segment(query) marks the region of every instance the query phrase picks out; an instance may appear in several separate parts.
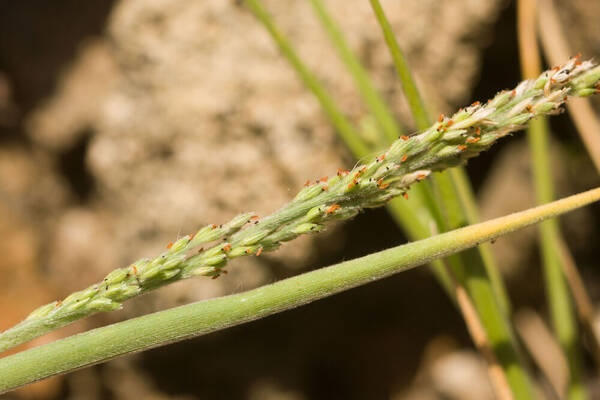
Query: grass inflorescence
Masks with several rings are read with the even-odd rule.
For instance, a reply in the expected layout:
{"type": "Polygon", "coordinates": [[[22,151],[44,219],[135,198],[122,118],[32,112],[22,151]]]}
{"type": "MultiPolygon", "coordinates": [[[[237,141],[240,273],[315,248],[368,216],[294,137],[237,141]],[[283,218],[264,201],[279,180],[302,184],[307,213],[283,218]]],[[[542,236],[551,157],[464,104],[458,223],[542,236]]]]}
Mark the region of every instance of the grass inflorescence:
{"type": "Polygon", "coordinates": [[[350,170],[339,169],[332,177],[324,177],[313,182],[308,181],[292,201],[273,214],[261,219],[253,213],[241,214],[224,225],[209,225],[168,245],[167,250],[154,259],[141,259],[124,268],[115,269],[101,281],[62,300],[45,305],[32,312],[23,322],[0,334],[0,352],[81,318],[98,312],[119,309],[126,300],[172,282],[194,276],[209,276],[215,278],[225,272],[224,267],[231,258],[253,255],[275,250],[283,243],[303,234],[320,232],[328,221],[351,218],[365,208],[382,206],[394,197],[407,196],[411,184],[427,178],[431,173],[464,163],[468,158],[476,156],[504,136],[526,127],[528,121],[537,116],[559,113],[568,96],[587,96],[599,92],[600,68],[589,61],[580,62],[578,55],[563,65],[544,72],[536,79],[523,81],[515,89],[500,92],[486,103],[474,103],[449,117],[441,115],[433,125],[418,134],[400,137],[384,152],[376,154],[350,170]]]}

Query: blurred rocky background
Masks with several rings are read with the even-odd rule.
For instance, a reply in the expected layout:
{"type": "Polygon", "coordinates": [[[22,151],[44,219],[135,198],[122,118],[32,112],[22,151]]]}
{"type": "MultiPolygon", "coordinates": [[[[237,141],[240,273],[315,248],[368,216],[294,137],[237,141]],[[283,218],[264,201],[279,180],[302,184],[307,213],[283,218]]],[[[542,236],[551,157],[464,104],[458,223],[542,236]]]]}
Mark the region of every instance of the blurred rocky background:
{"type": "MultiPolygon", "coordinates": [[[[24,0],[0,3],[0,273],[0,330],[15,324],[35,307],[92,284],[116,267],[161,251],[166,243],[205,224],[225,222],[238,213],[250,210],[264,216],[287,202],[306,180],[326,175],[355,162],[325,118],[314,98],[301,84],[264,29],[239,1],[145,0],[54,1],[24,0]]],[[[80,399],[403,399],[492,399],[484,366],[471,344],[460,317],[426,269],[418,269],[262,321],[110,362],[34,385],[1,398],[80,399]]],[[[514,3],[504,1],[457,1],[389,0],[382,2],[431,108],[445,113],[514,85],[519,79],[514,3]]],[[[372,210],[319,236],[302,238],[269,255],[233,261],[225,278],[186,280],[131,302],[121,311],[100,315],[36,341],[35,345],[80,330],[193,301],[247,289],[322,266],[402,243],[405,239],[383,210],[372,210]]],[[[272,0],[264,2],[305,59],[356,122],[361,123],[366,112],[307,2],[272,0]]],[[[488,219],[533,205],[527,147],[519,134],[471,162],[468,169],[482,202],[482,214],[488,219]]],[[[390,58],[367,1],[326,0],[326,4],[402,123],[412,131],[413,125],[390,58]]],[[[543,289],[533,229],[499,240],[495,247],[516,306],[531,306],[544,315],[543,289]]],[[[561,196],[600,184],[567,116],[554,118],[556,179],[561,196]]],[[[593,238],[598,239],[599,209],[589,208],[563,219],[568,239],[594,299],[600,296],[600,273],[594,267],[593,238]]],[[[588,57],[600,54],[599,28],[588,1],[562,3],[562,16],[573,46],[588,57]]]]}

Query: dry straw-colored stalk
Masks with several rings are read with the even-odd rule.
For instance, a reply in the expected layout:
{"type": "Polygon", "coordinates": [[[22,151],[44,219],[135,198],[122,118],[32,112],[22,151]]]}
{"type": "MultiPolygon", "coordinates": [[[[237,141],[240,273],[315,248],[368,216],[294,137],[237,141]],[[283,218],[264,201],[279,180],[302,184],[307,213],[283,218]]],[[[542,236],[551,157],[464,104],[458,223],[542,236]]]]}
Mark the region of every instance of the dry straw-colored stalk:
{"type": "Polygon", "coordinates": [[[319,232],[327,221],[352,218],[364,208],[382,206],[395,196],[406,195],[410,185],[427,177],[433,172],[457,165],[487,149],[499,139],[513,132],[524,128],[529,120],[537,116],[559,113],[568,96],[587,96],[599,92],[600,67],[575,57],[562,66],[546,71],[536,79],[521,82],[514,90],[502,91],[485,104],[475,103],[459,111],[451,117],[440,116],[437,122],[421,133],[399,138],[385,152],[373,156],[368,162],[358,165],[349,171],[340,170],[331,178],[325,177],[306,185],[292,201],[270,216],[260,219],[252,213],[242,214],[223,225],[209,225],[168,245],[168,250],[154,259],[141,259],[124,268],[117,269],[108,274],[104,280],[61,300],[43,306],[32,312],[23,322],[0,334],[0,352],[84,317],[98,312],[119,309],[126,300],[175,281],[194,276],[210,276],[214,278],[225,272],[224,267],[231,258],[258,254],[277,249],[283,242],[291,240],[302,234],[319,232]]]}

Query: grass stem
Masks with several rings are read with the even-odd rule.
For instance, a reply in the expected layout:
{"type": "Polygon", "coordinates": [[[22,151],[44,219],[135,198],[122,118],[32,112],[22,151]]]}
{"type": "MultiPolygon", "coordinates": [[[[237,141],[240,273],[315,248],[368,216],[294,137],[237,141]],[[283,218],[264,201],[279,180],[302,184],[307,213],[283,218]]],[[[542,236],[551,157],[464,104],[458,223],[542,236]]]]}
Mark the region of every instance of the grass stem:
{"type": "Polygon", "coordinates": [[[306,273],[249,291],[229,296],[199,302],[147,315],[93,330],[31,349],[0,359],[0,394],[35,381],[108,360],[124,354],[141,351],[213,332],[278,313],[423,264],[435,259],[449,255],[549,218],[600,200],[600,187],[541,206],[389,249],[363,257],[306,273]]]}

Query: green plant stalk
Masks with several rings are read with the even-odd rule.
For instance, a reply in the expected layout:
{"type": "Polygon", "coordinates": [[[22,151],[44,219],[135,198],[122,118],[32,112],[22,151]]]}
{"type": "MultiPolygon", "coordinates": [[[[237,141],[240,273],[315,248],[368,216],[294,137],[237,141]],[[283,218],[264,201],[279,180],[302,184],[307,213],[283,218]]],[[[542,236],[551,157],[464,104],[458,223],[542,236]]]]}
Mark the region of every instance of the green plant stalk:
{"type": "MultiPolygon", "coordinates": [[[[554,331],[565,355],[568,363],[570,376],[567,391],[567,399],[586,399],[585,391],[581,378],[581,369],[582,361],[579,349],[577,326],[569,291],[562,270],[560,259],[556,252],[554,244],[556,239],[560,236],[559,226],[557,220],[548,220],[538,226],[539,240],[544,271],[546,290],[554,331]]],[[[528,136],[531,152],[534,185],[538,204],[544,204],[552,201],[554,197],[554,192],[552,184],[548,128],[547,119],[540,118],[531,122],[528,131],[528,136]]]]}
{"type": "Polygon", "coordinates": [[[514,231],[583,206],[600,199],[600,188],[598,188],[538,207],[393,248],[356,259],[313,271],[242,293],[195,303],[151,314],[93,330],[0,359],[0,394],[32,382],[110,359],[127,353],[136,352],[216,331],[281,312],[423,264],[437,258],[446,256],[514,231]]]}
{"type": "Polygon", "coordinates": [[[339,28],[335,22],[330,16],[321,0],[310,0],[315,12],[339,56],[353,77],[357,87],[369,110],[375,119],[380,128],[380,132],[384,133],[383,142],[386,146],[390,143],[397,139],[402,132],[396,121],[392,112],[386,103],[374,87],[365,70],[348,46],[339,28]]]}
{"type": "MultiPolygon", "coordinates": [[[[430,125],[430,119],[426,108],[403,53],[396,40],[394,33],[380,4],[379,0],[369,0],[381,28],[396,68],[397,73],[407,97],[410,108],[419,129],[424,129],[430,125]]],[[[445,190],[450,196],[441,198],[442,202],[448,207],[463,215],[470,224],[478,222],[479,218],[474,194],[467,175],[463,167],[457,167],[441,173],[439,178],[434,176],[434,182],[441,186],[445,186],[445,190]],[[450,174],[450,179],[446,178],[445,174],[450,174]]],[[[510,311],[510,303],[498,269],[494,261],[489,245],[485,244],[479,248],[481,255],[480,259],[472,259],[486,270],[499,305],[503,312],[508,315],[510,311]]],[[[462,226],[459,224],[455,224],[450,227],[462,226]]]]}
{"type": "Polygon", "coordinates": [[[382,31],[387,45],[395,65],[401,83],[409,104],[412,114],[419,129],[425,129],[430,123],[427,110],[416,85],[407,62],[396,40],[394,33],[378,0],[370,0],[370,2],[382,31]]]}
{"type": "Polygon", "coordinates": [[[334,124],[340,135],[353,153],[358,154],[363,157],[370,153],[370,150],[352,124],[339,109],[322,85],[306,67],[285,37],[273,23],[271,17],[258,1],[254,0],[245,0],[246,3],[268,31],[279,47],[281,51],[293,66],[299,75],[304,84],[314,93],[325,112],[334,124]]]}

